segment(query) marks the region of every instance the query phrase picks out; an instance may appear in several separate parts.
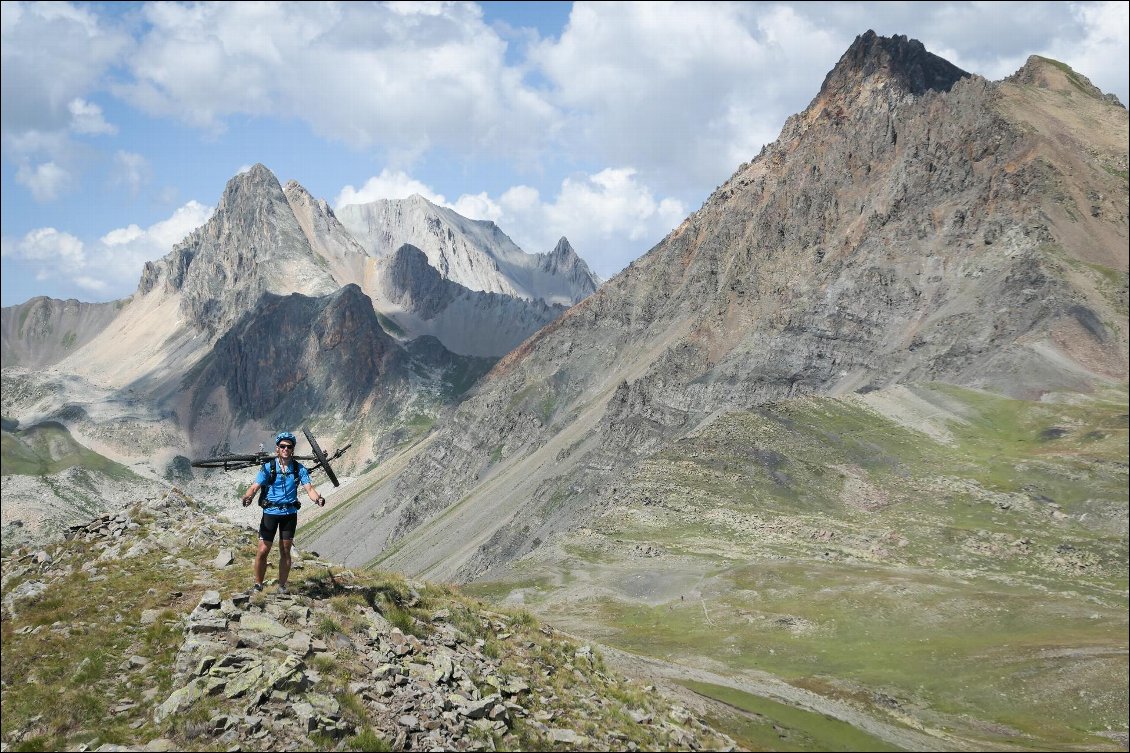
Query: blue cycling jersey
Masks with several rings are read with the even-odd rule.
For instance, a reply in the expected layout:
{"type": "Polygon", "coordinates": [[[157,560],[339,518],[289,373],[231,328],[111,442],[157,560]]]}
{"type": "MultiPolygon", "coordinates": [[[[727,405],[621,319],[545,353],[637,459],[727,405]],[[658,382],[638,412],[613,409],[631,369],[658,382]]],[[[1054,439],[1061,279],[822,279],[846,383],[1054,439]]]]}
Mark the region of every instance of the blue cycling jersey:
{"type": "MultiPolygon", "coordinates": [[[[311,483],[308,471],[304,466],[296,463],[298,470],[297,479],[291,467],[282,466],[277,459],[272,461],[276,466],[276,476],[274,484],[267,487],[267,500],[268,504],[263,513],[274,515],[288,515],[298,512],[297,495],[299,486],[304,486],[311,483]]],[[[266,485],[269,479],[269,472],[261,466],[255,482],[261,486],[266,485]]]]}

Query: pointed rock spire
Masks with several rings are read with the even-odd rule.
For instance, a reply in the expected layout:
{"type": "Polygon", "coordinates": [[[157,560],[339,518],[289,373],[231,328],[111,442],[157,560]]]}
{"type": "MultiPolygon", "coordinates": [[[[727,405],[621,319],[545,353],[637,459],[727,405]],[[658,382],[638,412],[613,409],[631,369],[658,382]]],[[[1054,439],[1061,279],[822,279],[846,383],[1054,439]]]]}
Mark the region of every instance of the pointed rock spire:
{"type": "Polygon", "coordinates": [[[901,35],[886,37],[879,36],[872,29],[857,37],[826,78],[821,90],[821,95],[848,91],[871,79],[883,78],[913,94],[922,94],[928,90],[947,91],[958,81],[970,74],[942,58],[927,51],[920,41],[901,35]]]}

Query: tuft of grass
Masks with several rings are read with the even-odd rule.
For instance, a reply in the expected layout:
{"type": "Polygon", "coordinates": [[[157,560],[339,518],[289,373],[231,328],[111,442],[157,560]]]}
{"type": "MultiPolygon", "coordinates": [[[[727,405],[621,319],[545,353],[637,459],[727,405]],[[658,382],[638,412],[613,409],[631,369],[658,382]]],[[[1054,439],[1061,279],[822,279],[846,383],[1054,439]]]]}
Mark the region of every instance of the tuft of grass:
{"type": "Polygon", "coordinates": [[[343,632],[342,625],[328,615],[321,618],[316,629],[315,634],[323,640],[328,640],[337,634],[343,632]]]}
{"type": "Polygon", "coordinates": [[[352,750],[379,753],[383,753],[392,750],[392,744],[369,726],[346,741],[347,749],[352,750]]]}

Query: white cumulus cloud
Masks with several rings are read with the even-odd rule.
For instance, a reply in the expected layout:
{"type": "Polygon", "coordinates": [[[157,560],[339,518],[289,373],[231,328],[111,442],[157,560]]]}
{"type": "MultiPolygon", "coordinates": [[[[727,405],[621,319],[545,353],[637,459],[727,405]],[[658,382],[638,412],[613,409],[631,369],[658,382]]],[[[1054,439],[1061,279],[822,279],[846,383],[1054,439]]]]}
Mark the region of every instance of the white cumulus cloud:
{"type": "Polygon", "coordinates": [[[439,205],[448,205],[444,196],[435,192],[431,188],[402,171],[385,168],[378,176],[371,177],[358,189],[351,185],[346,185],[338,194],[333,203],[335,209],[351,204],[362,204],[384,199],[397,200],[407,198],[414,194],[418,194],[439,205]]]}
{"type": "Polygon", "coordinates": [[[70,125],[72,131],[82,134],[117,134],[117,127],[105,121],[101,108],[96,104],[88,102],[80,98],[75,98],[69,103],[68,108],[72,119],[70,125]]]}
{"type": "Polygon", "coordinates": [[[6,259],[23,262],[34,268],[34,275],[41,280],[52,279],[60,289],[69,289],[106,298],[128,297],[135,289],[143,263],[162,257],[170,251],[173,245],[205,222],[214,210],[193,200],[178,209],[169,217],[143,229],[135,224],[111,230],[95,241],[87,243],[69,233],[49,227],[35,229],[18,239],[3,238],[2,253],[6,259]]]}
{"type": "Polygon", "coordinates": [[[171,116],[196,126],[222,132],[230,115],[271,115],[304,120],[320,135],[360,148],[376,148],[407,162],[430,148],[439,147],[466,153],[512,154],[531,150],[532,135],[552,128],[554,111],[537,91],[524,84],[522,72],[505,64],[506,44],[483,20],[481,9],[473,3],[442,4],[154,3],[144,7],[148,28],[129,64],[133,79],[115,88],[119,95],[150,113],[171,116]]]}
{"type": "Polygon", "coordinates": [[[785,117],[812,98],[829,63],[844,48],[843,42],[781,5],[713,3],[576,3],[561,38],[545,40],[532,55],[555,86],[555,99],[567,110],[573,151],[591,150],[606,164],[634,164],[647,181],[670,191],[685,190],[686,185],[716,186],[739,164],[755,155],[762,144],[775,138],[785,117]]]}
{"type": "Polygon", "coordinates": [[[36,201],[42,203],[55,200],[64,192],[72,188],[75,182],[75,178],[67,169],[52,161],[36,165],[22,164],[16,172],[16,181],[28,188],[36,201]]]}
{"type": "Polygon", "coordinates": [[[85,262],[85,248],[83,242],[75,236],[51,227],[33,229],[21,239],[14,241],[5,240],[2,253],[5,257],[58,264],[62,268],[75,265],[82,266],[85,262]]]}

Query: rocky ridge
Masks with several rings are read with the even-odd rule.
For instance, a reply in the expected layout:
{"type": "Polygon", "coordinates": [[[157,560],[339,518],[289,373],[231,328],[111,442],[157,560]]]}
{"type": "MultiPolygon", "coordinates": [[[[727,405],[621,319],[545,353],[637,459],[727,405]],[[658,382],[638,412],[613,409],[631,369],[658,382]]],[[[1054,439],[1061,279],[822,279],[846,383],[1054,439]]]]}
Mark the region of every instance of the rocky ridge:
{"type": "Polygon", "coordinates": [[[524,614],[489,611],[447,589],[388,576],[361,576],[306,553],[296,552],[289,593],[258,593],[234,586],[250,577],[251,532],[217,521],[191,499],[176,491],[71,528],[67,541],[47,550],[16,550],[3,560],[4,747],[34,744],[96,750],[178,750],[224,746],[258,750],[364,749],[379,744],[394,750],[639,749],[732,749],[733,743],[666,698],[608,670],[592,645],[579,645],[524,614]],[[59,693],[47,707],[38,698],[59,693]],[[84,593],[81,604],[64,604],[84,593]],[[78,687],[67,678],[83,676],[78,687]]]}
{"type": "MultiPolygon", "coordinates": [[[[562,303],[548,303],[540,298],[488,292],[463,283],[463,278],[450,276],[451,268],[434,267],[417,245],[433,241],[436,235],[451,239],[460,233],[454,229],[471,221],[450,211],[424,226],[406,228],[396,236],[407,240],[395,247],[378,252],[362,247],[325,201],[314,198],[295,181],[288,181],[284,192],[311,245],[327,264],[338,285],[356,284],[373,301],[373,308],[392,325],[388,329],[401,341],[430,335],[441,341],[444,347],[460,355],[499,357],[566,310],[562,303]]],[[[577,280],[577,262],[584,266],[565,240],[565,249],[546,256],[531,257],[520,250],[513,253],[522,268],[531,266],[544,270],[548,279],[557,281],[547,289],[563,286],[585,289],[577,280]]],[[[490,243],[489,237],[471,236],[443,258],[489,253],[475,249],[475,243],[490,243]]]]}
{"type": "Polygon", "coordinates": [[[599,281],[563,238],[550,254],[526,254],[492,221],[470,220],[447,208],[438,206],[417,194],[403,200],[380,200],[364,204],[343,206],[338,213],[339,219],[370,255],[380,258],[390,255],[407,242],[423,250],[430,264],[444,277],[472,290],[500,293],[530,300],[542,300],[549,304],[573,305],[597,290],[599,281]]]}

